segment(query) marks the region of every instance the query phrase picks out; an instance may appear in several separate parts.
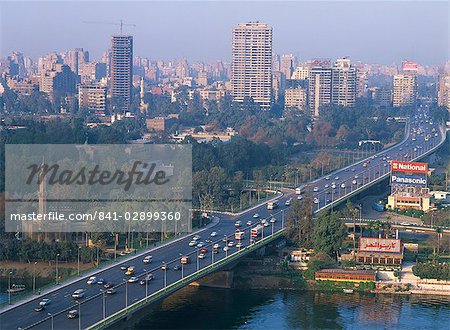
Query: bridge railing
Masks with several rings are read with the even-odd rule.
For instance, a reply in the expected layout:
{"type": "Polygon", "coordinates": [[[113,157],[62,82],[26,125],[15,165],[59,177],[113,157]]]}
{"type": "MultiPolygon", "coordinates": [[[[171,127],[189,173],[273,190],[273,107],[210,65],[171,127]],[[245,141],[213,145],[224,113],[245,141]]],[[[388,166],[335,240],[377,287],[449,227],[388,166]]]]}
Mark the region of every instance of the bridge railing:
{"type": "Polygon", "coordinates": [[[283,228],[276,232],[275,232],[248,246],[231,254],[230,255],[215,262],[167,286],[121,310],[90,326],[87,329],[93,330],[102,329],[111,325],[129,314],[142,308],[150,302],[157,300],[195,280],[200,278],[225,265],[261,247],[282,235],[285,229],[283,228]]]}

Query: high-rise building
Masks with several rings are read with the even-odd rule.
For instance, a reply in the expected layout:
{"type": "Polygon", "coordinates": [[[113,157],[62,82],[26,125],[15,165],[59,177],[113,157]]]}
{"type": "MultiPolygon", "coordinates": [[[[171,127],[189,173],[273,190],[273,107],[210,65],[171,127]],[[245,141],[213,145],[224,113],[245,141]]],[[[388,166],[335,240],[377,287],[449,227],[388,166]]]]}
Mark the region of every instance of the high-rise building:
{"type": "Polygon", "coordinates": [[[438,105],[441,106],[445,106],[450,112],[450,76],[449,74],[439,75],[439,79],[438,100],[438,105]]]}
{"type": "Polygon", "coordinates": [[[393,76],[393,107],[406,106],[410,106],[415,104],[417,95],[417,89],[416,74],[413,72],[409,72],[405,71],[405,72],[400,73],[393,76]]]}
{"type": "Polygon", "coordinates": [[[381,107],[388,107],[392,106],[392,93],[391,89],[387,88],[377,87],[371,87],[369,90],[369,98],[371,102],[374,106],[381,107]]]}
{"type": "Polygon", "coordinates": [[[356,101],[356,69],[351,64],[350,59],[346,58],[340,58],[334,63],[332,70],[332,89],[331,102],[334,104],[348,107],[354,106],[356,101]]]}
{"type": "Polygon", "coordinates": [[[241,23],[233,29],[232,42],[232,65],[231,88],[231,93],[235,102],[242,102],[245,97],[251,97],[263,109],[270,109],[272,100],[272,28],[265,23],[257,22],[249,22],[247,23],[241,23]]]}
{"type": "Polygon", "coordinates": [[[306,110],[307,106],[307,89],[301,86],[294,86],[296,87],[292,87],[286,88],[285,93],[285,98],[284,109],[287,110],[293,109],[302,110],[306,110]]]}
{"type": "Polygon", "coordinates": [[[52,102],[58,101],[56,97],[63,96],[67,94],[75,93],[76,89],[76,85],[77,77],[71,70],[68,65],[59,64],[54,64],[52,69],[41,73],[39,84],[39,91],[46,93],[52,102]]]}
{"type": "Polygon", "coordinates": [[[111,41],[111,70],[110,93],[113,100],[112,110],[119,111],[129,111],[131,103],[132,83],[133,71],[132,73],[133,59],[133,37],[126,35],[113,35],[111,41]]]}
{"type": "Polygon", "coordinates": [[[68,51],[64,61],[71,69],[76,75],[79,75],[79,67],[83,64],[88,62],[89,60],[89,52],[83,50],[83,48],[76,48],[68,51]]]}
{"type": "Polygon", "coordinates": [[[294,71],[291,77],[292,80],[304,80],[308,79],[309,72],[309,68],[306,66],[298,66],[294,71]]]}
{"type": "Polygon", "coordinates": [[[106,110],[106,86],[102,86],[101,84],[91,84],[87,85],[79,85],[78,95],[79,109],[87,109],[94,112],[98,114],[104,114],[106,110]]]}
{"type": "Polygon", "coordinates": [[[332,73],[331,63],[330,60],[315,60],[310,63],[309,73],[308,80],[308,97],[309,109],[314,117],[319,117],[319,110],[320,106],[330,104],[331,102],[332,73]]]}

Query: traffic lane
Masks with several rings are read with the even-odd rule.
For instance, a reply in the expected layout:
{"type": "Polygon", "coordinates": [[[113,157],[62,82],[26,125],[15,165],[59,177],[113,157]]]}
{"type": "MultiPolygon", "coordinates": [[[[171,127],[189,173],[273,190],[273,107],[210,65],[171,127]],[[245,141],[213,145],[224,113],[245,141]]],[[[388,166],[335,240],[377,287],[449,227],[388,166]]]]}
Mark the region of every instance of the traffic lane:
{"type": "MultiPolygon", "coordinates": [[[[58,299],[58,305],[54,304],[50,305],[46,311],[54,314],[59,312],[64,309],[71,308],[75,306],[73,301],[71,295],[75,290],[81,287],[86,290],[86,298],[85,300],[101,292],[102,288],[96,284],[88,285],[86,284],[82,285],[77,284],[66,287],[64,299],[58,296],[62,293],[58,292],[52,299],[58,299]]],[[[175,250],[183,251],[184,245],[188,243],[191,237],[187,237],[179,242],[173,243],[168,253],[154,254],[154,260],[157,262],[161,262],[165,260],[174,259],[177,257],[177,252],[172,251],[175,250]]],[[[101,273],[97,277],[101,277],[116,284],[122,283],[124,276],[119,264],[118,266],[101,273]]],[[[234,222],[230,220],[219,223],[213,230],[220,232],[222,229],[228,234],[234,232],[234,222]]],[[[25,320],[21,319],[24,323],[31,324],[43,319],[43,317],[37,313],[35,314],[27,314],[31,316],[25,320]]],[[[138,263],[144,257],[135,257],[137,273],[145,272],[144,269],[149,270],[148,267],[138,263]]],[[[26,304],[17,308],[27,309],[30,307],[26,304]]],[[[262,210],[259,212],[264,212],[264,207],[262,206],[256,210],[262,210]]],[[[5,318],[3,316],[2,323],[8,325],[5,318]]],[[[97,298],[87,302],[96,304],[94,303],[97,298]]],[[[158,269],[154,268],[149,271],[154,271],[158,269]]],[[[248,214],[245,214],[239,218],[242,218],[248,214]]],[[[86,302],[82,303],[83,308],[86,302]]],[[[65,317],[61,315],[57,317],[65,317]]],[[[31,305],[32,303],[27,304],[31,305]]]]}

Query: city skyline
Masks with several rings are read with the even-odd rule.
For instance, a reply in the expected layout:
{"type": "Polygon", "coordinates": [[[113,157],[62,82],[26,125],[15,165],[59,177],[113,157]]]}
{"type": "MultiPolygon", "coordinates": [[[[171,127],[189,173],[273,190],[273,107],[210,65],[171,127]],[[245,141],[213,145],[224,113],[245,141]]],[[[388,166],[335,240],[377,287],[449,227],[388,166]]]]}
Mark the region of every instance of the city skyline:
{"type": "Polygon", "coordinates": [[[126,23],[136,24],[136,27],[124,26],[124,33],[133,35],[135,40],[135,54],[153,59],[165,59],[186,58],[190,61],[213,61],[217,59],[231,60],[230,47],[233,27],[240,22],[251,21],[262,21],[273,27],[273,50],[281,54],[293,53],[302,61],[312,58],[325,57],[337,58],[349,55],[354,62],[389,64],[398,64],[405,59],[416,61],[425,65],[442,65],[448,58],[448,4],[444,2],[421,3],[417,2],[391,2],[387,3],[365,2],[286,2],[280,7],[280,3],[234,2],[225,4],[221,2],[192,3],[130,2],[125,8],[121,2],[104,3],[69,2],[61,3],[22,2],[16,3],[8,2],[0,4],[1,22],[1,56],[5,57],[14,50],[22,52],[35,60],[46,53],[82,47],[90,52],[92,58],[100,58],[102,52],[108,49],[110,36],[119,32],[119,26],[99,24],[87,24],[83,21],[119,22],[120,17],[126,23]],[[171,15],[155,15],[144,16],[148,13],[166,12],[171,15]],[[19,20],[22,28],[13,29],[19,20]],[[191,11],[192,15],[181,15],[191,11]],[[37,9],[41,15],[34,15],[37,9]],[[72,33],[75,28],[80,33],[72,33]],[[418,24],[420,20],[427,23],[418,24]],[[87,4],[90,10],[85,11],[87,4]]]}

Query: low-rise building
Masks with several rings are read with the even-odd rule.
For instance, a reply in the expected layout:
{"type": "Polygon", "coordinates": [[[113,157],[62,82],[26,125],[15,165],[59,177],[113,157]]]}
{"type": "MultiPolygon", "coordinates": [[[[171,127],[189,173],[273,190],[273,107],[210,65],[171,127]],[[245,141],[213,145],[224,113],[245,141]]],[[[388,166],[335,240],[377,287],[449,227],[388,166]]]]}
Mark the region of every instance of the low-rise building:
{"type": "Polygon", "coordinates": [[[106,102],[107,94],[106,87],[99,84],[89,84],[85,85],[79,85],[78,98],[79,106],[79,110],[84,108],[94,112],[98,114],[104,114],[106,110],[106,102]]]}
{"type": "Polygon", "coordinates": [[[336,269],[323,269],[315,272],[315,279],[318,280],[334,281],[355,282],[376,282],[377,278],[375,277],[377,276],[376,271],[372,270],[358,270],[336,269]]]}

